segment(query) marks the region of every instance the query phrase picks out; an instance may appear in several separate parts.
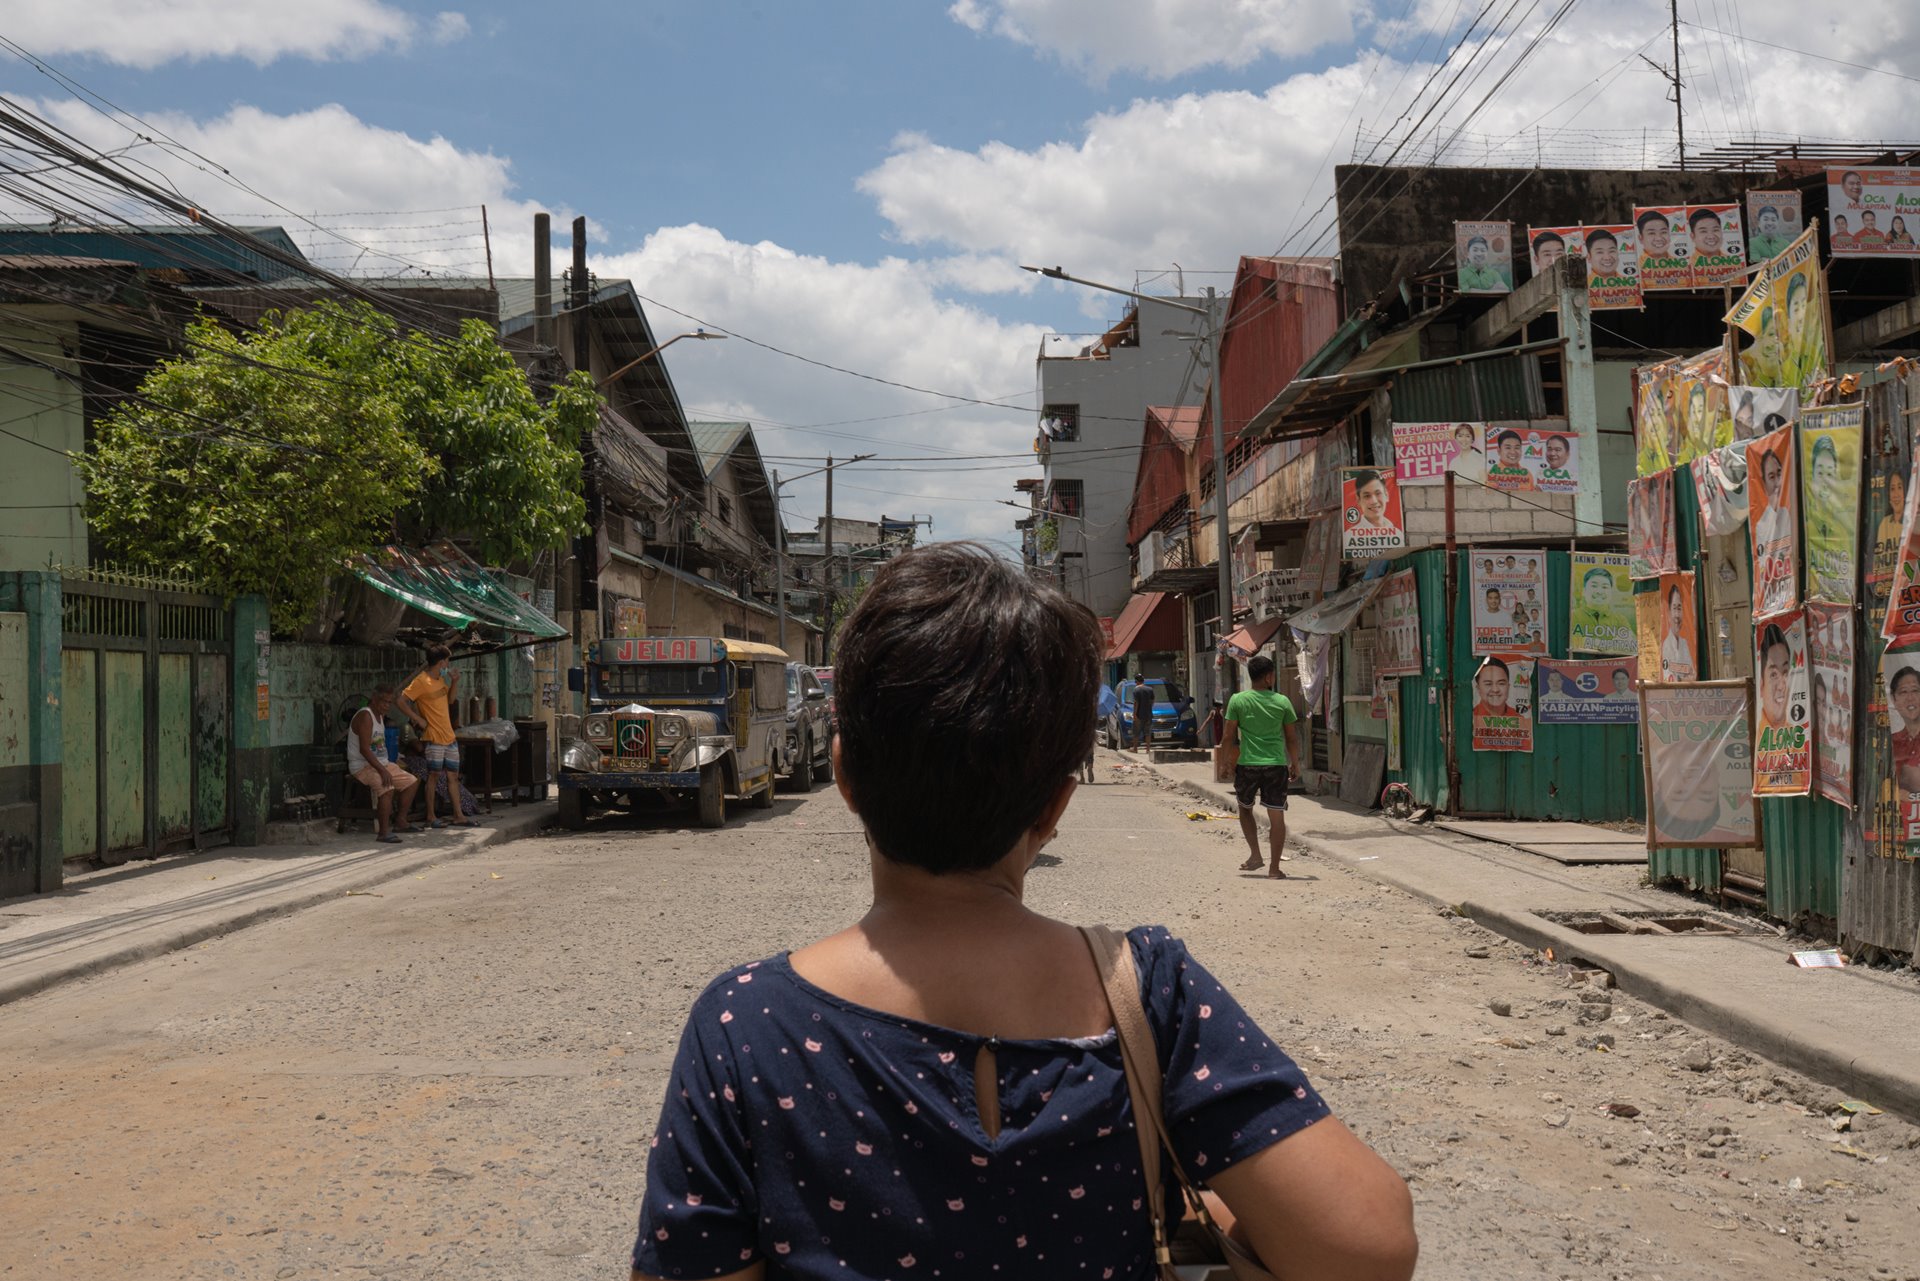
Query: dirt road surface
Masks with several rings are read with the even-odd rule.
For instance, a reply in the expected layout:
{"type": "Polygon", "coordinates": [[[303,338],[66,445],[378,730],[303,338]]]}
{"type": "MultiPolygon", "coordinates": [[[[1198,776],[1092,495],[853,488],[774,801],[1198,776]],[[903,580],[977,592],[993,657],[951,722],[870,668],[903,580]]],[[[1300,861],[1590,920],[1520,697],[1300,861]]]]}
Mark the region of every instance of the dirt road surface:
{"type": "MultiPolygon", "coordinates": [[[[30,1278],[622,1278],[650,1133],[687,1002],[722,967],[800,944],[857,916],[866,902],[866,855],[849,813],[828,788],[764,812],[741,809],[724,832],[685,831],[672,819],[611,819],[584,834],[529,839],[0,1010],[0,1276],[30,1278]]],[[[1187,940],[1312,1075],[1337,1111],[1413,1181],[1427,1278],[1920,1278],[1920,1131],[1890,1116],[1857,1115],[1842,1133],[1827,1112],[1839,1096],[1545,963],[1473,926],[1325,860],[1296,856],[1286,883],[1239,874],[1244,848],[1231,821],[1188,820],[1197,805],[1144,776],[1123,774],[1101,753],[1102,784],[1082,789],[1028,890],[1038,908],[1074,921],[1163,922],[1187,940]]]]}

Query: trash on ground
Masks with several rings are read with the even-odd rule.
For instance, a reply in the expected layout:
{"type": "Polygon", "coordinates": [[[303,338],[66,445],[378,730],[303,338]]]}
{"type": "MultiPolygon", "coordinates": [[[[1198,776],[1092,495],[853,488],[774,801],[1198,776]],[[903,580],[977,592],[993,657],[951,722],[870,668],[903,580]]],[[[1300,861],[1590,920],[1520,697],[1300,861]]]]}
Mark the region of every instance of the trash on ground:
{"type": "Polygon", "coordinates": [[[1852,1114],[1863,1114],[1875,1116],[1883,1114],[1881,1109],[1863,1101],[1862,1100],[1841,1100],[1835,1105],[1839,1110],[1852,1114]]]}
{"type": "Polygon", "coordinates": [[[1819,949],[1815,950],[1794,951],[1791,955],[1792,964],[1804,968],[1844,968],[1847,962],[1838,949],[1819,949]]]}

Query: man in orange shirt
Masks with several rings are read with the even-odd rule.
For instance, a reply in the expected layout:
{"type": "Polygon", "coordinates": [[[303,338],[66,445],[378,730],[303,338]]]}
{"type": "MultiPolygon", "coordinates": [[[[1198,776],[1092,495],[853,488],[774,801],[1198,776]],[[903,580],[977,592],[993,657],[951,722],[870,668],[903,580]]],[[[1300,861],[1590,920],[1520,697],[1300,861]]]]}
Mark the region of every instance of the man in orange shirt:
{"type": "Polygon", "coordinates": [[[458,696],[460,677],[451,666],[451,651],[446,645],[433,645],[427,651],[427,664],[407,685],[398,700],[398,706],[423,734],[426,765],[426,816],[429,827],[472,827],[476,824],[462,813],[459,747],[451,724],[450,705],[458,696]],[[452,812],[451,821],[436,819],[436,773],[446,781],[452,812]]]}

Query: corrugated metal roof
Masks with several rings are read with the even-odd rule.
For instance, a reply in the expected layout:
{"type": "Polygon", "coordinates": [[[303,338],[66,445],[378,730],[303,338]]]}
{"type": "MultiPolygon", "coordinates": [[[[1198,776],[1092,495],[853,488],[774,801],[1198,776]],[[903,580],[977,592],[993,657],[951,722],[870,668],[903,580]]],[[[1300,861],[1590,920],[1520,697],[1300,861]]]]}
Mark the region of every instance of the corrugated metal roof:
{"type": "Polygon", "coordinates": [[[743,422],[705,422],[689,421],[687,425],[688,433],[706,477],[711,478],[733,453],[750,429],[750,424],[743,422]]]}

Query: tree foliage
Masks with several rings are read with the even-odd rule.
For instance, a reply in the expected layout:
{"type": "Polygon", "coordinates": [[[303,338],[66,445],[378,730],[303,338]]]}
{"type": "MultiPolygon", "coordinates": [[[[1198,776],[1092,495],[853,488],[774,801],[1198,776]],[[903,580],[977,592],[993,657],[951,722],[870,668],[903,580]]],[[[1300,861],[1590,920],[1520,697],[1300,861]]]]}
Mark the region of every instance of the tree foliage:
{"type": "Polygon", "coordinates": [[[365,304],[326,304],[265,319],[256,331],[239,338],[207,319],[189,328],[186,357],[161,366],[103,423],[81,467],[88,486],[90,523],[109,554],[120,561],[190,576],[225,594],[260,593],[270,601],[276,628],[287,631],[311,619],[328,584],[352,556],[397,537],[471,536],[483,559],[498,562],[529,556],[583,530],[578,439],[599,412],[590,376],[576,373],[544,407],[485,322],[471,321],[445,340],[404,329],[365,304]]]}

